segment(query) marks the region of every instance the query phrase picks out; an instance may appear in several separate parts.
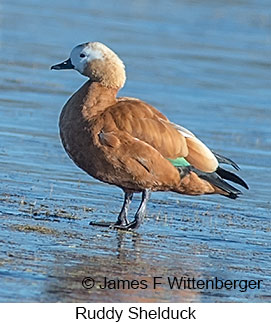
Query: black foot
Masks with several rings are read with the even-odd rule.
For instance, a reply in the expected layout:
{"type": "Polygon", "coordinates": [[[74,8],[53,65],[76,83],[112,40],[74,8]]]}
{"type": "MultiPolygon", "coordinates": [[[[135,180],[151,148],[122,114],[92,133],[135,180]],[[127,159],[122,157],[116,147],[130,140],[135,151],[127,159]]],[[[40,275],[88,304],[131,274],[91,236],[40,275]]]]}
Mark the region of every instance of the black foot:
{"type": "Polygon", "coordinates": [[[118,224],[117,222],[111,226],[110,227],[110,228],[120,230],[128,231],[132,231],[138,228],[139,227],[139,223],[137,221],[133,221],[133,222],[126,224],[118,224]]]}
{"type": "Polygon", "coordinates": [[[151,190],[147,189],[142,192],[142,196],[141,203],[135,215],[135,217],[133,221],[129,223],[127,216],[128,215],[128,211],[132,198],[133,194],[131,193],[125,193],[125,197],[123,206],[121,211],[116,222],[114,224],[106,222],[94,223],[96,222],[91,222],[88,224],[95,226],[109,227],[109,228],[127,231],[131,231],[135,230],[139,227],[143,220],[146,210],[146,208],[147,202],[150,196],[150,191],[151,190]]]}
{"type": "Polygon", "coordinates": [[[89,224],[89,225],[96,226],[105,227],[109,227],[113,225],[115,225],[111,222],[92,222],[92,220],[89,224]]]}
{"type": "Polygon", "coordinates": [[[114,223],[110,222],[92,222],[92,221],[88,224],[92,226],[106,227],[111,229],[115,229],[129,231],[133,231],[131,230],[138,228],[134,225],[133,225],[135,221],[132,222],[127,224],[119,224],[118,222],[114,223]]]}
{"type": "Polygon", "coordinates": [[[119,223],[119,217],[118,220],[112,228],[117,229],[129,231],[135,230],[139,227],[143,220],[146,210],[146,208],[147,202],[150,196],[150,191],[148,190],[144,190],[142,193],[142,198],[141,203],[135,215],[135,219],[130,223],[124,223],[126,222],[119,223]]]}

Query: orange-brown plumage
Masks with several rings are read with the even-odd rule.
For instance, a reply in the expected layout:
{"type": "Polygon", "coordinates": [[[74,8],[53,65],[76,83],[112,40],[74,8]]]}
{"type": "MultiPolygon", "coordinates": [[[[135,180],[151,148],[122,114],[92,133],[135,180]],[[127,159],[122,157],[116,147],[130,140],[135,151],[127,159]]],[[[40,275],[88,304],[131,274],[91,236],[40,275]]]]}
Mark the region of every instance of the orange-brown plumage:
{"type": "Polygon", "coordinates": [[[177,169],[166,158],[184,157],[188,155],[188,150],[185,137],[178,132],[167,119],[152,107],[141,101],[128,98],[114,101],[115,90],[108,89],[104,91],[99,84],[88,81],[84,86],[75,93],[70,101],[65,105],[60,118],[60,133],[64,147],[76,164],[92,176],[107,183],[116,185],[132,191],[141,191],[146,187],[153,191],[162,190],[171,190],[187,194],[198,194],[215,192],[213,188],[208,182],[193,178],[191,184],[188,175],[182,182],[177,169]],[[99,106],[102,101],[104,109],[99,106]]]}
{"type": "MultiPolygon", "coordinates": [[[[209,181],[209,174],[213,174],[218,168],[218,159],[206,146],[189,131],[172,123],[160,112],[150,105],[138,99],[124,97],[120,98],[116,96],[119,89],[125,83],[125,76],[123,64],[113,52],[103,45],[98,43],[87,43],[76,47],[71,54],[71,59],[51,68],[55,69],[68,68],[74,68],[90,78],[67,102],[62,111],[59,124],[61,138],[65,149],[76,164],[90,175],[104,182],[121,187],[125,193],[127,206],[130,202],[129,195],[135,192],[160,191],[173,191],[179,193],[192,195],[217,193],[232,197],[240,191],[232,191],[226,186],[216,184],[215,176],[209,181]],[[182,157],[191,165],[184,167],[175,167],[171,161],[182,157]],[[91,58],[84,63],[78,57],[79,53],[91,58]]],[[[130,228],[135,228],[139,225],[129,225],[125,214],[120,213],[118,224],[123,227],[130,228]]],[[[144,210],[139,210],[137,214],[144,210]]]]}

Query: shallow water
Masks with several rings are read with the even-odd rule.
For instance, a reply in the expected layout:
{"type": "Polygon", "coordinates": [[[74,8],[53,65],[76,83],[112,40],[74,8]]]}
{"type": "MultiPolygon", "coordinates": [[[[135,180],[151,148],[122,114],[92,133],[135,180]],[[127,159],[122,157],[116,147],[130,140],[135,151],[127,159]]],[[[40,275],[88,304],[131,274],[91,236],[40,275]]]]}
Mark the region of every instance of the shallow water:
{"type": "MultiPolygon", "coordinates": [[[[269,0],[225,1],[117,1],[83,1],[71,3],[61,0],[54,1],[2,0],[0,6],[1,42],[0,117],[0,279],[0,301],[19,302],[37,301],[42,302],[136,302],[262,302],[270,301],[271,277],[270,217],[271,117],[271,5],[269,0]],[[97,40],[105,43],[119,54],[127,66],[128,81],[120,95],[138,97],[153,104],[171,119],[190,129],[213,149],[234,159],[241,167],[240,174],[248,183],[251,189],[235,202],[219,196],[186,197],[171,193],[154,193],[148,205],[148,213],[144,223],[137,233],[116,232],[107,228],[89,226],[90,221],[115,221],[122,202],[122,194],[119,189],[93,180],[74,165],[64,152],[59,141],[57,123],[61,107],[71,94],[84,82],[84,78],[74,72],[57,72],[48,70],[50,66],[66,58],[74,45],[89,40],[97,40]],[[170,290],[166,282],[167,277],[176,277],[263,280],[261,288],[248,291],[198,289],[170,290]],[[103,290],[96,285],[90,290],[84,289],[81,282],[86,275],[98,281],[106,276],[111,279],[146,280],[147,289],[103,290]],[[154,276],[163,276],[162,284],[153,290],[152,283],[154,276]]],[[[131,215],[140,201],[136,196],[131,215]]]]}

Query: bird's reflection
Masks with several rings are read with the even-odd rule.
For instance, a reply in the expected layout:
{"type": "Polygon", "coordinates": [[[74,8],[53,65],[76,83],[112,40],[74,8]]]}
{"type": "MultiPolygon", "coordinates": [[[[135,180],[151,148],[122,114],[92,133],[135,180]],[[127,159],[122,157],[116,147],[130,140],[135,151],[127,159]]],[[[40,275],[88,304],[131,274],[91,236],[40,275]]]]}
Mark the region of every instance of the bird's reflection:
{"type": "Polygon", "coordinates": [[[87,255],[80,255],[74,256],[72,263],[67,261],[65,258],[59,262],[59,257],[55,263],[49,281],[45,288],[46,300],[53,302],[161,302],[184,302],[199,301],[200,293],[194,290],[170,289],[167,281],[167,277],[172,276],[183,276],[189,273],[194,276],[199,276],[193,269],[193,260],[188,262],[192,265],[190,268],[184,265],[182,255],[178,258],[173,256],[170,264],[169,259],[159,254],[159,245],[168,238],[165,236],[149,236],[149,239],[153,239],[153,248],[151,251],[148,240],[148,245],[140,233],[127,233],[117,230],[116,235],[115,246],[112,246],[112,252],[107,254],[87,255]],[[85,277],[91,278],[96,282],[92,288],[87,287],[83,288],[82,282],[85,277]],[[154,280],[157,281],[154,287],[154,280]]]}

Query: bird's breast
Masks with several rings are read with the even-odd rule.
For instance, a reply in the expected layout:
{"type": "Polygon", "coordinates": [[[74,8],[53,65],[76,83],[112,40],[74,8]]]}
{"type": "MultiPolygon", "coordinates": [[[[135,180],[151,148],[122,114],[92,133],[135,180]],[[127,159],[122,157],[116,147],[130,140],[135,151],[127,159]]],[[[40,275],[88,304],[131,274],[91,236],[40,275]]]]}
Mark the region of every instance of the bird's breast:
{"type": "Polygon", "coordinates": [[[122,184],[131,181],[130,175],[126,179],[127,175],[123,173],[123,168],[114,152],[118,143],[118,139],[112,135],[109,135],[103,131],[104,126],[102,118],[97,117],[89,120],[86,120],[83,115],[77,112],[73,112],[69,111],[69,107],[64,107],[60,117],[59,123],[60,135],[63,146],[68,155],[78,167],[82,169],[93,177],[104,182],[121,186],[127,186],[122,184]]]}

